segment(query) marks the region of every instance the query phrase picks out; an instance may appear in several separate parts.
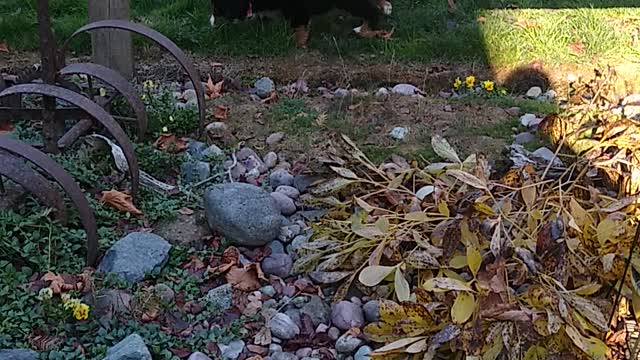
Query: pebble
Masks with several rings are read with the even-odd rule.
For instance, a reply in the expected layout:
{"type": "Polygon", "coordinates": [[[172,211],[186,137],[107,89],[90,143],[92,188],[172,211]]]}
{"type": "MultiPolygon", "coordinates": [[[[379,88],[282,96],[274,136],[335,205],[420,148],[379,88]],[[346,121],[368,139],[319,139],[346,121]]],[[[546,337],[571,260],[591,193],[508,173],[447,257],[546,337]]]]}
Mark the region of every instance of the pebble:
{"type": "Polygon", "coordinates": [[[291,302],[291,304],[298,308],[302,308],[304,305],[308,303],[308,298],[305,296],[298,296],[294,298],[293,298],[291,302]]]}
{"type": "Polygon", "coordinates": [[[281,278],[285,278],[291,275],[291,270],[293,265],[293,261],[290,255],[279,253],[281,254],[273,254],[263,259],[261,264],[262,270],[265,274],[269,275],[273,275],[277,276],[281,278]]]}
{"type": "Polygon", "coordinates": [[[354,356],[354,360],[369,360],[371,359],[369,355],[372,351],[372,348],[366,345],[362,345],[357,351],[354,356]]]}
{"type": "Polygon", "coordinates": [[[278,352],[282,352],[282,346],[281,346],[277,344],[270,344],[269,349],[269,354],[272,354],[278,352]]]}
{"type": "Polygon", "coordinates": [[[365,324],[363,310],[360,306],[349,301],[341,301],[336,304],[334,304],[331,313],[331,320],[333,325],[343,330],[348,330],[354,327],[361,327],[365,324]]]}
{"type": "Polygon", "coordinates": [[[294,238],[290,245],[291,251],[297,252],[301,247],[308,243],[311,236],[312,235],[306,234],[302,234],[304,235],[299,235],[294,238]]]}
{"type": "Polygon", "coordinates": [[[529,98],[536,99],[540,96],[542,95],[542,90],[540,87],[534,86],[536,87],[532,87],[526,92],[526,96],[529,98]]]}
{"type": "Polygon", "coordinates": [[[331,340],[336,341],[340,336],[340,331],[339,329],[335,327],[331,327],[328,331],[328,336],[331,340]]]}
{"type": "Polygon", "coordinates": [[[357,297],[353,297],[349,300],[352,302],[357,305],[362,306],[362,302],[360,298],[357,297]]]}
{"type": "Polygon", "coordinates": [[[37,360],[39,357],[38,353],[32,350],[28,349],[0,349],[0,359],[7,360],[37,360]]]}
{"type": "Polygon", "coordinates": [[[271,252],[272,254],[283,253],[285,252],[284,247],[284,246],[280,241],[276,240],[273,241],[272,241],[267,245],[271,250],[271,252]]]}
{"type": "Polygon", "coordinates": [[[215,309],[223,311],[230,309],[233,305],[233,289],[231,284],[225,284],[220,286],[213,289],[209,290],[206,297],[208,302],[213,305],[215,309]]]}
{"type": "Polygon", "coordinates": [[[300,234],[302,230],[299,224],[294,224],[293,225],[283,226],[281,229],[280,235],[279,235],[278,239],[284,243],[289,243],[292,239],[300,234]]]}
{"type": "Polygon", "coordinates": [[[311,296],[308,302],[302,306],[301,312],[309,316],[314,326],[319,326],[323,324],[328,324],[331,318],[331,310],[328,304],[326,304],[319,296],[313,295],[315,296],[311,296]]]}
{"type": "Polygon", "coordinates": [[[450,98],[452,95],[452,93],[450,92],[444,91],[440,91],[439,94],[439,96],[446,99],[446,98],[450,98]]]}
{"type": "Polygon", "coordinates": [[[511,107],[506,109],[505,108],[505,112],[509,115],[512,116],[519,116],[521,111],[522,110],[518,107],[511,107]]]}
{"type": "Polygon", "coordinates": [[[394,139],[399,140],[404,140],[409,131],[406,127],[396,127],[391,130],[391,131],[389,135],[394,139]]]}
{"type": "Polygon", "coordinates": [[[546,101],[554,101],[557,96],[556,90],[550,89],[541,96],[541,100],[546,101]]]}
{"type": "Polygon", "coordinates": [[[213,138],[223,137],[228,128],[225,122],[212,122],[206,126],[206,130],[213,138]]]}
{"type": "Polygon", "coordinates": [[[420,89],[413,85],[409,84],[396,84],[392,89],[392,93],[402,95],[412,95],[421,94],[421,93],[420,89]]]}
{"type": "Polygon", "coordinates": [[[523,126],[528,127],[530,126],[528,125],[538,117],[534,114],[527,113],[527,114],[522,115],[520,118],[520,122],[523,126]]]}
{"type": "Polygon", "coordinates": [[[278,157],[276,153],[274,152],[269,152],[264,156],[263,161],[264,165],[269,169],[270,169],[274,168],[277,164],[278,157]]]}
{"type": "Polygon", "coordinates": [[[145,360],[152,360],[151,355],[144,342],[143,338],[139,335],[134,333],[128,336],[109,349],[108,349],[104,360],[124,360],[128,359],[145,360]]]}
{"type": "Polygon", "coordinates": [[[309,357],[312,353],[313,349],[309,347],[305,347],[305,348],[298,349],[295,354],[296,354],[297,357],[301,359],[302,358],[309,357]]]}
{"type": "Polygon", "coordinates": [[[340,88],[335,90],[334,95],[337,97],[346,97],[350,95],[351,93],[349,90],[340,88]]]}
{"type": "Polygon", "coordinates": [[[363,310],[364,316],[366,321],[370,323],[379,321],[380,317],[379,312],[379,306],[378,301],[374,300],[370,300],[363,305],[363,310]]]}
{"type": "Polygon", "coordinates": [[[297,208],[293,200],[285,195],[277,192],[273,192],[270,196],[274,199],[274,203],[277,209],[278,208],[282,215],[288,216],[293,214],[296,212],[297,208]]]}
{"type": "Polygon", "coordinates": [[[156,284],[154,287],[154,291],[157,296],[165,303],[170,303],[174,300],[175,296],[175,292],[168,285],[160,283],[161,284],[156,284]]]}
{"type": "Polygon", "coordinates": [[[185,183],[190,184],[198,182],[206,179],[210,177],[211,173],[211,166],[208,162],[200,161],[188,161],[181,164],[181,176],[185,183]]]}
{"type": "Polygon", "coordinates": [[[238,358],[242,352],[245,346],[244,341],[240,340],[236,340],[231,342],[227,345],[218,344],[221,354],[222,358],[225,359],[234,360],[238,358]]]}
{"type": "Polygon", "coordinates": [[[189,356],[188,360],[210,360],[212,359],[205,354],[201,352],[194,352],[189,356]]]}
{"type": "Polygon", "coordinates": [[[539,125],[544,119],[542,118],[537,118],[530,121],[528,127],[534,129],[536,129],[539,125]]]}
{"type": "Polygon", "coordinates": [[[325,324],[319,324],[316,329],[315,332],[318,333],[324,333],[328,331],[329,330],[329,326],[325,324]]]}
{"type": "Polygon", "coordinates": [[[529,132],[524,132],[515,136],[514,143],[522,145],[533,141],[536,139],[536,136],[529,132]]]}
{"type": "Polygon", "coordinates": [[[184,100],[188,102],[193,100],[197,101],[197,94],[195,90],[193,89],[188,89],[183,92],[182,97],[184,100]]]}
{"type": "Polygon", "coordinates": [[[258,80],[255,83],[256,95],[263,99],[268,98],[275,89],[275,83],[270,78],[266,77],[263,77],[258,80]]]}
{"type": "Polygon", "coordinates": [[[274,360],[298,360],[297,356],[295,354],[279,351],[278,352],[274,352],[271,356],[271,359],[274,360]]]}
{"type": "Polygon", "coordinates": [[[272,146],[276,145],[278,143],[283,140],[285,136],[284,132],[278,132],[272,134],[267,137],[266,141],[265,141],[267,145],[272,146]]]}
{"type": "Polygon", "coordinates": [[[277,293],[274,287],[270,285],[269,285],[262,287],[260,290],[261,293],[265,295],[273,298],[277,293]]]}
{"type": "Polygon", "coordinates": [[[453,110],[451,106],[449,105],[445,105],[443,109],[446,112],[452,112],[453,110]]]}
{"type": "Polygon", "coordinates": [[[555,166],[563,166],[562,162],[559,158],[555,156],[555,153],[551,150],[545,147],[541,147],[534,151],[532,154],[533,157],[536,157],[541,159],[548,163],[551,162],[555,166]]]}
{"type": "Polygon", "coordinates": [[[97,269],[97,273],[114,273],[124,280],[131,284],[136,283],[144,279],[145,275],[155,269],[161,268],[165,264],[169,257],[169,252],[172,246],[166,240],[159,236],[151,233],[133,232],[118,241],[106,252],[97,269]]]}
{"type": "Polygon", "coordinates": [[[277,305],[278,307],[278,302],[274,299],[270,299],[268,300],[263,302],[263,308],[266,309],[275,308],[277,305]]]}
{"type": "Polygon", "coordinates": [[[271,173],[269,178],[271,187],[275,189],[280,186],[284,185],[288,186],[292,186],[294,182],[294,177],[287,170],[281,169],[280,170],[276,170],[271,173]]]}
{"type": "Polygon", "coordinates": [[[275,191],[281,193],[294,200],[299,198],[300,194],[299,190],[292,186],[284,185],[282,185],[277,187],[275,191]]]}
{"type": "Polygon", "coordinates": [[[387,88],[383,87],[377,90],[376,95],[378,97],[384,97],[389,95],[389,90],[387,88]]]}
{"type": "Polygon", "coordinates": [[[278,313],[272,318],[267,322],[267,326],[271,331],[273,335],[281,339],[289,340],[300,334],[300,329],[288,315],[282,313],[278,313]]]}
{"type": "Polygon", "coordinates": [[[363,344],[363,340],[359,338],[351,336],[350,334],[345,334],[338,338],[335,344],[335,348],[339,353],[343,353],[350,354],[352,353],[359,347],[363,344]]]}

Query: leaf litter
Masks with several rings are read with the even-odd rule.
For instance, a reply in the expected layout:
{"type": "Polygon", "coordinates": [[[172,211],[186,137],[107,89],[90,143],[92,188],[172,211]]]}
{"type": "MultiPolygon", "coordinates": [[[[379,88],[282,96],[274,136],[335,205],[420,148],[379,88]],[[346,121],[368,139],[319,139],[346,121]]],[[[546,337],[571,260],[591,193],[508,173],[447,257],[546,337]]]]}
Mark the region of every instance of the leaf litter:
{"type": "Polygon", "coordinates": [[[445,161],[422,168],[395,157],[392,162],[377,166],[348,137],[342,136],[324,159],[332,165],[334,176],[313,188],[305,200],[333,204],[333,209],[314,226],[316,233],[294,265],[297,270],[314,271],[336,257],[341,258],[330,270],[355,273],[345,278],[333,300],[340,300],[352,285],[374,298],[380,298],[380,321],[366,326],[363,334],[370,340],[387,345],[370,354],[373,359],[432,358],[456,354],[479,359],[497,359],[501,354],[510,359],[523,358],[531,359],[576,354],[581,358],[604,359],[612,354],[607,342],[608,316],[613,306],[612,288],[622,276],[635,229],[634,214],[637,197],[616,199],[599,183],[585,175],[592,165],[588,159],[579,158],[552,175],[546,167],[530,163],[510,170],[500,178],[492,177],[488,163],[479,153],[462,160],[444,137],[433,137],[433,149],[445,161]],[[380,296],[376,289],[384,285],[393,291],[380,296]]]}

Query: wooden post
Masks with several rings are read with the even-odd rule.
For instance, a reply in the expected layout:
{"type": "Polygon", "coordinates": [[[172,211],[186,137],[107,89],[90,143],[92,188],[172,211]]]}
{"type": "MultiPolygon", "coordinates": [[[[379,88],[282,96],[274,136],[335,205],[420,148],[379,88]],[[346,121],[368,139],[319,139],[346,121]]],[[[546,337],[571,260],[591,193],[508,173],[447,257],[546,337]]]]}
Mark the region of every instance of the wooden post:
{"type": "MultiPolygon", "coordinates": [[[[132,79],[134,71],[133,50],[131,33],[126,31],[113,29],[97,30],[91,32],[92,40],[92,54],[93,62],[110,68],[122,74],[126,79],[132,79]]],[[[89,0],[89,18],[90,22],[101,20],[130,20],[130,0],[89,0]]]]}

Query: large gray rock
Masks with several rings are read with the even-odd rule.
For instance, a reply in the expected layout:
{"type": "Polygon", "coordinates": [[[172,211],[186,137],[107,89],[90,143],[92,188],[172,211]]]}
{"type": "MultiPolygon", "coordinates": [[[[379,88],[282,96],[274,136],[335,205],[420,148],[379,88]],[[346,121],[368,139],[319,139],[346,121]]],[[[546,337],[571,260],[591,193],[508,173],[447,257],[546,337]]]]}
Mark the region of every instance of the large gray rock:
{"type": "Polygon", "coordinates": [[[109,349],[104,360],[153,360],[142,338],[137,334],[132,334],[127,337],[109,349]]]}
{"type": "Polygon", "coordinates": [[[38,353],[32,350],[26,349],[0,349],[0,359],[5,360],[38,360],[38,353]]]}
{"type": "Polygon", "coordinates": [[[230,309],[233,305],[233,289],[231,284],[225,284],[220,286],[209,291],[206,297],[208,302],[209,302],[217,309],[224,311],[230,309]]]}
{"type": "Polygon", "coordinates": [[[354,327],[360,327],[364,326],[364,315],[361,307],[360,306],[349,301],[341,301],[332,306],[331,318],[333,325],[342,330],[348,330],[354,327]]]}
{"type": "Polygon", "coordinates": [[[115,273],[129,283],[136,283],[144,279],[145,274],[163,266],[168,259],[171,246],[168,242],[156,234],[135,232],[128,235],[114,244],[107,252],[98,267],[97,271],[103,273],[115,273]]]}
{"type": "Polygon", "coordinates": [[[205,214],[210,227],[221,233],[235,245],[244,246],[262,246],[278,237],[282,224],[283,218],[272,197],[262,189],[254,185],[239,183],[213,185],[206,191],[204,199],[205,214]]]}

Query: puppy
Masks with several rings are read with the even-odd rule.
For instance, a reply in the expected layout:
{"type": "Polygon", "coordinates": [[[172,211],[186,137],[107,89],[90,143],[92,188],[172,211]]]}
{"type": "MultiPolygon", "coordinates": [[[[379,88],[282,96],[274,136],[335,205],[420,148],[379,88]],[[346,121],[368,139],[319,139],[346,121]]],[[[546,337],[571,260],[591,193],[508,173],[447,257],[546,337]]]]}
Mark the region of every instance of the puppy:
{"type": "Polygon", "coordinates": [[[305,48],[309,37],[309,24],[312,17],[325,13],[335,8],[347,11],[352,15],[363,19],[365,24],[353,30],[362,35],[371,33],[368,27],[377,28],[382,13],[391,13],[391,3],[386,0],[368,0],[212,0],[213,13],[210,19],[210,23],[214,27],[216,14],[232,20],[242,20],[252,18],[256,15],[268,13],[281,12],[295,30],[297,45],[305,48]]]}

